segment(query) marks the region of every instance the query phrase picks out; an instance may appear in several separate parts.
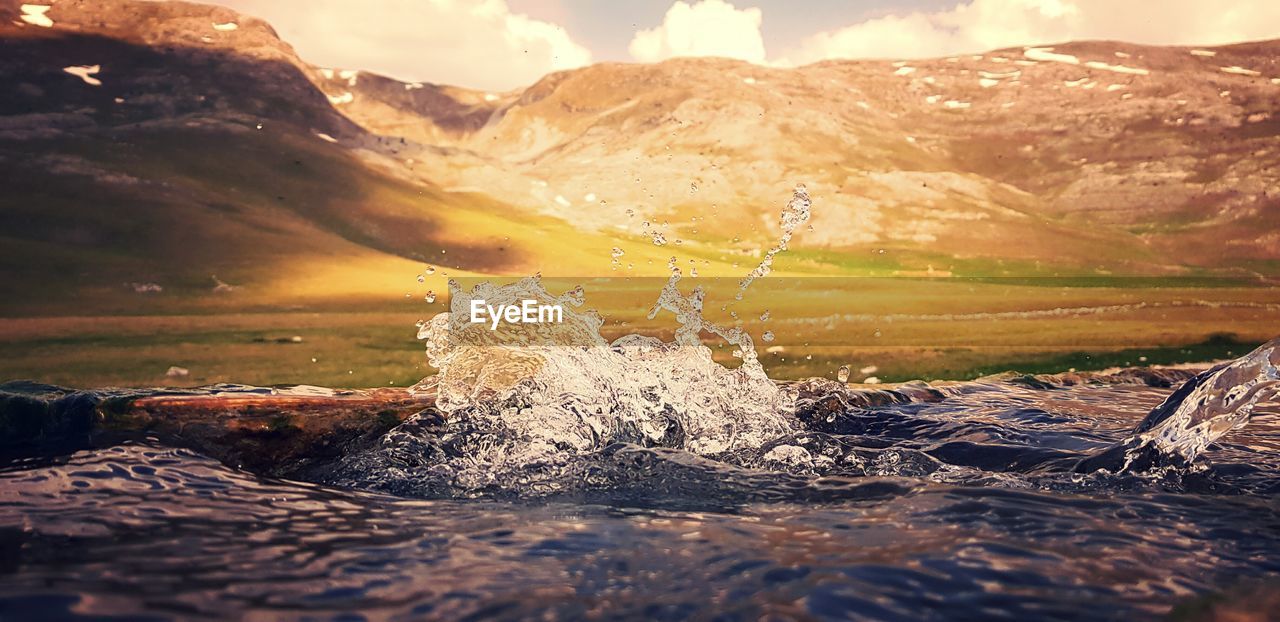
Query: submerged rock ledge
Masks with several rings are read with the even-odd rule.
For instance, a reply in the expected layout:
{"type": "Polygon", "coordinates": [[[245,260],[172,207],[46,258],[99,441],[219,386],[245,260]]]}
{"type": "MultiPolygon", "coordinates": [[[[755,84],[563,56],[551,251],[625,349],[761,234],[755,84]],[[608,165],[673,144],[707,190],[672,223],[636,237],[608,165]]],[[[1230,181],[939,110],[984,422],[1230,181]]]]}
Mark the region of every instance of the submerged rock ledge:
{"type": "Polygon", "coordinates": [[[395,389],[344,391],[305,387],[262,388],[239,385],[220,385],[184,390],[160,389],[113,389],[81,391],[23,381],[0,384],[0,465],[31,458],[63,455],[85,449],[106,447],[125,442],[151,439],[192,449],[229,465],[272,477],[299,477],[314,468],[374,442],[412,414],[434,408],[434,396],[395,389]]]}

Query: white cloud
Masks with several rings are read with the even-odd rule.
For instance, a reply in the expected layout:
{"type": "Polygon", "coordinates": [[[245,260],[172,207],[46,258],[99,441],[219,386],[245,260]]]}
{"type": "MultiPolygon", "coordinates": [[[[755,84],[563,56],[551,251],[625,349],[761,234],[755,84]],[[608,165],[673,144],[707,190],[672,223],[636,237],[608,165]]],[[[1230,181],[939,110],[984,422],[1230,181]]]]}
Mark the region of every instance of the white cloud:
{"type": "Polygon", "coordinates": [[[505,90],[533,83],[549,72],[583,66],[591,62],[591,53],[557,25],[511,12],[505,0],[382,0],[375,2],[352,2],[348,0],[217,0],[222,4],[269,21],[306,61],[319,65],[367,70],[406,80],[453,84],[488,90],[505,90]]]}
{"type": "Polygon", "coordinates": [[[662,25],[636,33],[629,46],[629,52],[637,61],[654,62],[676,56],[713,56],[734,58],[756,63],[765,63],[765,48],[761,32],[762,12],[757,8],[738,9],[732,4],[723,0],[702,0],[690,5],[683,1],[676,1],[666,13],[662,25]]]}
{"type": "Polygon", "coordinates": [[[800,64],[831,58],[915,58],[980,52],[998,48],[1086,39],[1109,39],[1138,43],[1176,45],[1232,43],[1280,36],[1280,3],[1273,0],[1239,0],[1227,3],[1198,0],[971,0],[946,11],[913,13],[883,17],[812,35],[796,49],[788,52],[781,64],[800,64]]]}

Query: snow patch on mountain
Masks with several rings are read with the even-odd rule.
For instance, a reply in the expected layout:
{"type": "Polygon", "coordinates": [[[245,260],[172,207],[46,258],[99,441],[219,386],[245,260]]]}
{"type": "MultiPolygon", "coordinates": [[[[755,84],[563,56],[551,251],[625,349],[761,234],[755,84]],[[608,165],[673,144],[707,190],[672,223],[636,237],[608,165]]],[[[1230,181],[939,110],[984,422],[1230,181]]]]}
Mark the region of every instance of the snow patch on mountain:
{"type": "Polygon", "coordinates": [[[1024,56],[1028,59],[1034,61],[1055,62],[1076,65],[1080,62],[1077,56],[1052,52],[1053,48],[1032,48],[1024,49],[1024,56]]]}
{"type": "Polygon", "coordinates": [[[1254,77],[1262,75],[1261,72],[1237,66],[1230,66],[1228,67],[1221,67],[1220,70],[1225,73],[1239,75],[1254,77]]]}
{"type": "Polygon", "coordinates": [[[46,5],[24,4],[20,6],[22,12],[21,19],[26,23],[41,27],[49,28],[54,25],[53,20],[47,16],[48,11],[53,7],[46,5]]]}
{"type": "Polygon", "coordinates": [[[1086,67],[1119,73],[1135,75],[1149,75],[1149,71],[1142,68],[1131,67],[1123,65],[1113,65],[1098,61],[1090,61],[1085,63],[1086,67]]]}

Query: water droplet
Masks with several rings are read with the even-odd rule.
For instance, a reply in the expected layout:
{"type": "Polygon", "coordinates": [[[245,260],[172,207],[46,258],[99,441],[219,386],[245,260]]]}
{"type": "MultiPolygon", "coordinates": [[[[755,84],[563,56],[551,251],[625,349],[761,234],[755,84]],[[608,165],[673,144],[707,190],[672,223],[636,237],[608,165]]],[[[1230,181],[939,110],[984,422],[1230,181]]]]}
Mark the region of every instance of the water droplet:
{"type": "Polygon", "coordinates": [[[431,266],[427,266],[424,271],[424,274],[429,275],[430,275],[434,274],[436,270],[435,268],[431,266]]]}
{"type": "Polygon", "coordinates": [[[690,193],[696,193],[698,190],[698,186],[696,182],[694,182],[690,184],[690,193]]]}
{"type": "Polygon", "coordinates": [[[429,303],[434,303],[436,300],[436,295],[433,291],[429,291],[425,297],[424,300],[429,303]]]}
{"type": "Polygon", "coordinates": [[[424,283],[426,279],[425,276],[421,274],[417,276],[417,281],[420,283],[424,283]]]}
{"type": "Polygon", "coordinates": [[[772,342],[775,338],[774,334],[770,331],[765,331],[762,336],[762,340],[766,342],[772,342]]]}
{"type": "Polygon", "coordinates": [[[843,365],[838,369],[837,376],[838,381],[844,383],[848,382],[850,375],[850,367],[847,365],[843,365]]]}
{"type": "Polygon", "coordinates": [[[623,250],[618,247],[613,247],[611,253],[611,257],[616,258],[614,259],[621,257],[625,254],[623,250]]]}
{"type": "Polygon", "coordinates": [[[763,321],[768,321],[770,318],[770,311],[766,309],[760,316],[760,320],[763,321]]]}

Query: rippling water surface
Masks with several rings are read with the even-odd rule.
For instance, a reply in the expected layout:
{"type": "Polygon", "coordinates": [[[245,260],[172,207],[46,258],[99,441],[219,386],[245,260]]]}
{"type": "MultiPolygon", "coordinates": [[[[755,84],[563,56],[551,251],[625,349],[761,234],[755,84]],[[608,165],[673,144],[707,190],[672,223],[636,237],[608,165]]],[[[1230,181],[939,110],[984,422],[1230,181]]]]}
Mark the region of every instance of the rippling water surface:
{"type": "Polygon", "coordinates": [[[841,403],[798,410],[802,430],[784,441],[785,449],[707,456],[676,449],[617,443],[506,474],[511,479],[459,492],[437,466],[404,464],[403,438],[337,465],[317,484],[262,479],[183,449],[143,442],[9,465],[0,476],[0,618],[62,619],[86,616],[329,618],[352,613],[375,619],[559,618],[756,619],[769,613],[781,618],[976,619],[1141,619],[1157,617],[1195,597],[1280,575],[1280,447],[1274,406],[1259,407],[1251,423],[1218,440],[1193,464],[1157,465],[1140,473],[1077,472],[1044,466],[1071,461],[1121,441],[1172,390],[1135,384],[1044,385],[1006,379],[964,384],[882,405],[841,403]]]}

